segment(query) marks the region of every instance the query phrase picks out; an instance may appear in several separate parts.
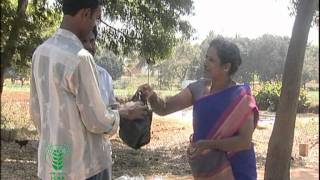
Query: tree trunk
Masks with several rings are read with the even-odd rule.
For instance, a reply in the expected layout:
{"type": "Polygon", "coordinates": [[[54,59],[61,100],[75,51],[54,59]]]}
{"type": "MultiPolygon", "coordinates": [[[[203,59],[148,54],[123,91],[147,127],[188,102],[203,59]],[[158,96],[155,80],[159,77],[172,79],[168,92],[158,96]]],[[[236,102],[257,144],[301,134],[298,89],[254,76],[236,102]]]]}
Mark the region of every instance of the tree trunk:
{"type": "Polygon", "coordinates": [[[279,104],[277,109],[275,123],[269,143],[265,171],[265,180],[286,180],[290,179],[290,159],[292,151],[296,114],[298,102],[303,64],[308,35],[312,19],[316,6],[316,0],[300,0],[299,4],[297,8],[297,13],[292,32],[292,35],[289,46],[282,80],[282,86],[279,104]]]}
{"type": "Polygon", "coordinates": [[[255,87],[254,88],[255,83],[255,79],[254,78],[255,74],[253,72],[252,75],[252,82],[253,80],[252,87],[252,91],[253,91],[255,87]]]}
{"type": "Polygon", "coordinates": [[[2,52],[1,55],[1,68],[0,93],[0,97],[1,97],[3,89],[4,77],[4,73],[7,67],[8,68],[10,66],[10,62],[9,62],[12,58],[15,52],[16,46],[16,42],[18,42],[19,36],[19,30],[21,29],[21,25],[25,17],[26,8],[28,3],[28,0],[19,0],[18,2],[17,13],[16,17],[14,19],[11,31],[9,37],[9,38],[4,48],[3,54],[2,52]]]}
{"type": "Polygon", "coordinates": [[[15,77],[11,77],[10,80],[11,78],[11,84],[15,84],[15,77]]]}
{"type": "Polygon", "coordinates": [[[25,86],[24,85],[24,78],[22,76],[20,79],[21,83],[21,87],[25,86]]]}

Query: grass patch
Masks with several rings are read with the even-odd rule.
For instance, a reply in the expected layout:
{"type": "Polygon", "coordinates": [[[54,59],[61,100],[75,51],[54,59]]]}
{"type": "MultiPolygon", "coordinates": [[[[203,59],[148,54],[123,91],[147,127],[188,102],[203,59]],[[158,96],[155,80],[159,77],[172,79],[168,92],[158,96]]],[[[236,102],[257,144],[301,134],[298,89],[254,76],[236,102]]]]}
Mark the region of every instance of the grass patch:
{"type": "Polygon", "coordinates": [[[307,96],[311,103],[312,104],[314,105],[319,104],[319,91],[308,91],[307,94],[307,96]]]}
{"type": "Polygon", "coordinates": [[[296,120],[295,129],[296,127],[296,132],[299,137],[306,136],[314,136],[319,135],[319,116],[314,116],[311,114],[298,114],[296,120]]]}
{"type": "Polygon", "coordinates": [[[30,86],[28,85],[21,86],[20,84],[6,84],[3,88],[4,91],[19,92],[26,92],[30,91],[30,86]]]}

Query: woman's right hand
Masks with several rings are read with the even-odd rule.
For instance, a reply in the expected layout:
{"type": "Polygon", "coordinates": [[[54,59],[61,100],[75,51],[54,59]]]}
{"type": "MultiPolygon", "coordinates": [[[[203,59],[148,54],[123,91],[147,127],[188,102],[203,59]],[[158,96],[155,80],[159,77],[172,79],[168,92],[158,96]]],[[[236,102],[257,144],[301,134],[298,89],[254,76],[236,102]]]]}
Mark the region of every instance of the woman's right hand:
{"type": "Polygon", "coordinates": [[[148,99],[149,97],[155,93],[151,87],[149,86],[151,85],[146,84],[142,84],[144,85],[139,86],[138,91],[139,91],[143,94],[141,95],[148,99]]]}

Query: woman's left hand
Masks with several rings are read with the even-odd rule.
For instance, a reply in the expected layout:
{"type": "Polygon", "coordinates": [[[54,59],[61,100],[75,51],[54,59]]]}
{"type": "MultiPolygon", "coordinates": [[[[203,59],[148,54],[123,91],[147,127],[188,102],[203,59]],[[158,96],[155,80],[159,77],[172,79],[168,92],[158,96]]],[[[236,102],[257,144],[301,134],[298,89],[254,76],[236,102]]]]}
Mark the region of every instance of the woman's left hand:
{"type": "Polygon", "coordinates": [[[200,154],[204,151],[211,148],[210,146],[211,142],[211,140],[200,140],[195,143],[191,145],[190,150],[192,149],[191,156],[195,156],[200,154]]]}
{"type": "Polygon", "coordinates": [[[210,140],[201,140],[197,141],[197,142],[193,144],[193,148],[198,149],[200,151],[202,151],[206,149],[209,149],[210,148],[209,144],[210,146],[211,142],[210,140]]]}

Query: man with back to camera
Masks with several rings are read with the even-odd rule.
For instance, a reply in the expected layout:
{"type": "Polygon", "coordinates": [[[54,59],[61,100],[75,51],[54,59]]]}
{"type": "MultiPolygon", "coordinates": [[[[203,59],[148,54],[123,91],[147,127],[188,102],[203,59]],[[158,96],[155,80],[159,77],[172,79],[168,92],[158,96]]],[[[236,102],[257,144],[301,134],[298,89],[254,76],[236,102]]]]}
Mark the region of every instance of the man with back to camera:
{"type": "Polygon", "coordinates": [[[101,15],[101,8],[99,0],[63,0],[63,10],[64,16],[60,27],[53,36],[40,45],[33,54],[32,63],[31,85],[30,94],[30,110],[31,118],[34,122],[39,134],[38,163],[38,176],[42,179],[70,179],[74,180],[89,179],[111,179],[111,175],[109,171],[110,160],[108,156],[110,150],[103,137],[105,133],[110,135],[116,132],[119,124],[119,114],[130,119],[142,118],[146,113],[146,107],[136,102],[118,110],[112,110],[105,105],[99,89],[98,75],[93,57],[88,51],[84,49],[80,40],[87,36],[96,24],[96,20],[99,20],[101,15]]]}

